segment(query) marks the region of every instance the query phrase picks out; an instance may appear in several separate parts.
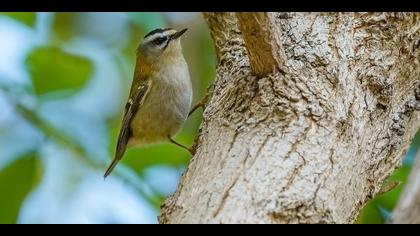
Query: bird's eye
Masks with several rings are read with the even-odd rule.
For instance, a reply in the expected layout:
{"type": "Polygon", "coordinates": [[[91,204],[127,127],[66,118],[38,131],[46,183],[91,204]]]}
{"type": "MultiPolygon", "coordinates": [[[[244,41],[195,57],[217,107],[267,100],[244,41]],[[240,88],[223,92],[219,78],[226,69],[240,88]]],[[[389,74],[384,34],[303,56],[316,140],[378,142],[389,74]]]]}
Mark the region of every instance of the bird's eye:
{"type": "Polygon", "coordinates": [[[156,45],[160,45],[164,43],[167,39],[167,37],[159,37],[155,39],[154,38],[153,43],[156,45]]]}

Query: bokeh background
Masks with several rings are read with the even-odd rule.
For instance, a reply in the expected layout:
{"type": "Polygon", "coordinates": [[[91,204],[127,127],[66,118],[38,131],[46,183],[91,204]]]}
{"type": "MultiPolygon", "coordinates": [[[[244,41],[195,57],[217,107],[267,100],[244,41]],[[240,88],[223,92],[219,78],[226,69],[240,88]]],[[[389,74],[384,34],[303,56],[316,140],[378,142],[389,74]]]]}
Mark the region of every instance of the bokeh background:
{"type": "MultiPolygon", "coordinates": [[[[160,205],[167,196],[175,191],[179,179],[191,156],[186,151],[170,144],[164,144],[129,150],[115,172],[104,181],[103,174],[113,155],[123,110],[132,79],[136,47],[147,32],[157,27],[190,28],[183,39],[184,54],[189,65],[194,88],[194,103],[200,99],[215,77],[215,55],[213,45],[206,25],[199,13],[0,13],[0,223],[156,223],[160,205]]],[[[407,178],[420,143],[420,138],[418,134],[403,164],[390,179],[404,182],[401,186],[388,193],[370,201],[360,217],[359,223],[384,223],[396,204],[407,178]]],[[[201,121],[201,110],[190,118],[175,140],[189,146],[193,143],[201,121]]]]}

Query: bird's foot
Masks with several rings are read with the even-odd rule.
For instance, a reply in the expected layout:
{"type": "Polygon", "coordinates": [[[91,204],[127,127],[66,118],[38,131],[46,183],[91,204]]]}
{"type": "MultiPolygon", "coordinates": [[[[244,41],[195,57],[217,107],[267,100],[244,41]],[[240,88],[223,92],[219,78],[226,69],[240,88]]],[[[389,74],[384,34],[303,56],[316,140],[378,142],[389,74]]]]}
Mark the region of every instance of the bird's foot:
{"type": "Polygon", "coordinates": [[[186,150],[193,156],[195,155],[196,149],[195,145],[194,145],[190,148],[189,148],[186,146],[181,144],[174,140],[169,136],[168,135],[169,140],[171,143],[176,145],[186,150]]]}
{"type": "Polygon", "coordinates": [[[206,93],[202,99],[192,108],[188,115],[189,118],[198,108],[202,108],[204,111],[206,107],[206,105],[208,102],[213,93],[213,92],[212,88],[215,86],[211,85],[207,88],[207,89],[206,93]]]}

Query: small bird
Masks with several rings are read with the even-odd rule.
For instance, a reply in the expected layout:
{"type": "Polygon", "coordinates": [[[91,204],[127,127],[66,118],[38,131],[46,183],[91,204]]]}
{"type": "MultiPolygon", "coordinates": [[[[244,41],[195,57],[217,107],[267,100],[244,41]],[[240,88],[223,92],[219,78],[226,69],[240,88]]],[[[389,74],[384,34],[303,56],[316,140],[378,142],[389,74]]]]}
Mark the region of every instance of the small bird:
{"type": "Polygon", "coordinates": [[[172,138],[181,128],[188,116],[191,105],[193,92],[189,72],[188,66],[183,56],[180,38],[188,29],[178,31],[171,28],[158,28],[148,33],[140,44],[137,50],[137,57],[133,80],[129,97],[125,107],[125,110],[119,135],[114,159],[104,175],[105,179],[111,173],[123,156],[127,148],[165,142],[168,141],[190,151],[190,149],[178,143],[172,138]]]}

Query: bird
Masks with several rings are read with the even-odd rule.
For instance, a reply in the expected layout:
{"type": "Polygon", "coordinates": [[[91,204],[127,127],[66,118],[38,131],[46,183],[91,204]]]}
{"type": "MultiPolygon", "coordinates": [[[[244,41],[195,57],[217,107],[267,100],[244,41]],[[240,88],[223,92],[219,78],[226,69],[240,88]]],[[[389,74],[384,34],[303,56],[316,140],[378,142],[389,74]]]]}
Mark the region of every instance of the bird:
{"type": "Polygon", "coordinates": [[[104,178],[110,175],[119,162],[123,157],[128,148],[136,147],[166,142],[169,142],[179,146],[191,152],[191,149],[175,141],[173,137],[179,132],[189,115],[193,94],[192,85],[188,65],[183,55],[181,43],[181,37],[188,29],[183,29],[179,31],[172,28],[157,28],[146,34],[137,49],[136,62],[132,84],[128,99],[126,104],[121,127],[119,134],[114,158],[112,162],[105,173],[104,178]]]}

